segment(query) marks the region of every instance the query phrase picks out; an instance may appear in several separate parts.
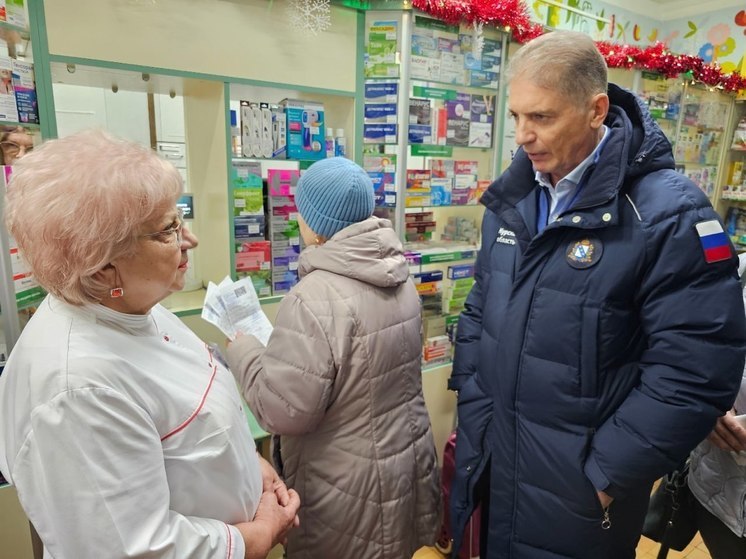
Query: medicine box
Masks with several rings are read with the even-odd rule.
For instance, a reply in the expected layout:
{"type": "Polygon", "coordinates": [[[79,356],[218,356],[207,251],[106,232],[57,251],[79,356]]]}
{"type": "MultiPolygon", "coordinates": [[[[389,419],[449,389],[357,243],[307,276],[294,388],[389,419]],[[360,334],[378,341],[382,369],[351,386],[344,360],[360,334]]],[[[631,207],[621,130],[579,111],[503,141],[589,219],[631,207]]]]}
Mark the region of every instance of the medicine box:
{"type": "Polygon", "coordinates": [[[280,102],[280,107],[284,109],[286,118],[287,154],[288,159],[309,160],[319,160],[326,157],[325,144],[325,132],[324,109],[323,104],[309,101],[285,99],[280,102]]]}
{"type": "Polygon", "coordinates": [[[448,266],[447,273],[448,279],[458,279],[462,278],[471,277],[474,275],[474,264],[463,264],[461,265],[454,265],[448,266]]]}

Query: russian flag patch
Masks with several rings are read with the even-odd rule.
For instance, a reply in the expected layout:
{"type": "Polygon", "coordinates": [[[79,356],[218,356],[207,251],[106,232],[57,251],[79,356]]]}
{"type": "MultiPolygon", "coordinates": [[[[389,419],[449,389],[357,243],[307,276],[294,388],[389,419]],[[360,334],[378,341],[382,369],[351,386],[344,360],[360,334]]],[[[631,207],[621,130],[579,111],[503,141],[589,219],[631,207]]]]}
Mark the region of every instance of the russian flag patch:
{"type": "Polygon", "coordinates": [[[711,263],[727,260],[732,257],[730,242],[721,225],[718,220],[711,220],[698,223],[695,226],[701,242],[706,262],[711,263]]]}

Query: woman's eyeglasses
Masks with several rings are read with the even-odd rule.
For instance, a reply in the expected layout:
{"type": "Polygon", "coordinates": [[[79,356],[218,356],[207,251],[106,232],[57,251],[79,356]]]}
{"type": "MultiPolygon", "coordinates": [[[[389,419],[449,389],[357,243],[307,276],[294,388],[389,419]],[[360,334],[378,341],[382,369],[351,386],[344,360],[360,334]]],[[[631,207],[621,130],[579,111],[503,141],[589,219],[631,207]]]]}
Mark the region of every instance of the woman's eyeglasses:
{"type": "Polygon", "coordinates": [[[33,150],[34,145],[28,145],[20,144],[10,141],[6,140],[4,141],[0,141],[0,146],[7,152],[9,152],[13,155],[17,156],[21,156],[33,150]]]}
{"type": "Polygon", "coordinates": [[[176,220],[178,221],[177,225],[168,228],[160,231],[140,235],[143,237],[149,237],[158,239],[164,242],[171,242],[174,238],[179,246],[180,246],[183,238],[183,213],[179,208],[176,220]]]}

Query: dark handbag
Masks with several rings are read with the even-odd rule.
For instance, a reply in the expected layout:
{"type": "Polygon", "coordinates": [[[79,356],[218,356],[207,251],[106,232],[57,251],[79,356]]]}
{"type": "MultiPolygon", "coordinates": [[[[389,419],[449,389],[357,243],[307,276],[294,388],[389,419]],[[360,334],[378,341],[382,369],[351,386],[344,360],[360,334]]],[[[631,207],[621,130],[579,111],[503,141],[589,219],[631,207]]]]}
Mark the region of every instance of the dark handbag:
{"type": "MultiPolygon", "coordinates": [[[[688,461],[684,466],[664,477],[657,488],[651,496],[643,528],[643,535],[651,539],[661,543],[661,553],[667,553],[668,549],[683,551],[692,540],[697,532],[696,511],[695,497],[691,493],[687,481],[689,466],[688,461]]],[[[658,557],[666,557],[665,554],[658,557]]]]}

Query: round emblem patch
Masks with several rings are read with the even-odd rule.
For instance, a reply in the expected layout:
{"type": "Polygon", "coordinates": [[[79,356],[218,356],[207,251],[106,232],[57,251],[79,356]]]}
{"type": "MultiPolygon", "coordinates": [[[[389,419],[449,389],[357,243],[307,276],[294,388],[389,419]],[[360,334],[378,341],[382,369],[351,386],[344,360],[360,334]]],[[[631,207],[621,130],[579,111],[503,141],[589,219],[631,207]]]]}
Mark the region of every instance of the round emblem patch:
{"type": "Polygon", "coordinates": [[[592,237],[587,237],[576,241],[571,242],[568,246],[566,253],[566,259],[569,265],[577,269],[583,269],[588,268],[596,264],[600,259],[603,253],[603,245],[599,239],[592,237]]]}

